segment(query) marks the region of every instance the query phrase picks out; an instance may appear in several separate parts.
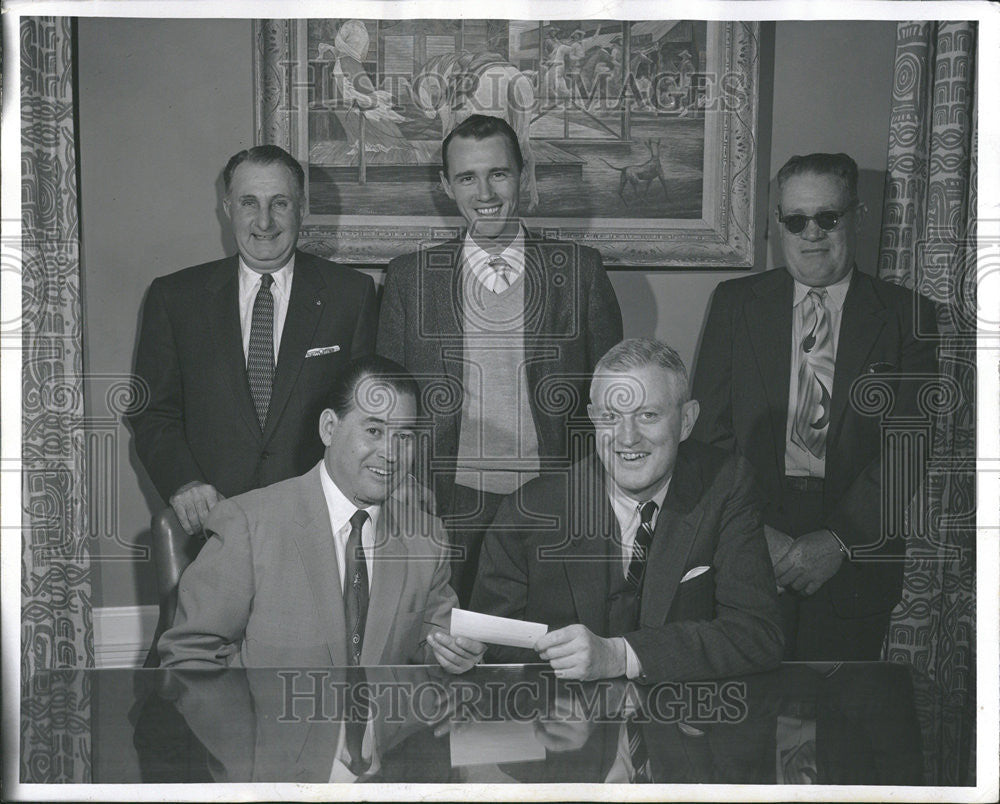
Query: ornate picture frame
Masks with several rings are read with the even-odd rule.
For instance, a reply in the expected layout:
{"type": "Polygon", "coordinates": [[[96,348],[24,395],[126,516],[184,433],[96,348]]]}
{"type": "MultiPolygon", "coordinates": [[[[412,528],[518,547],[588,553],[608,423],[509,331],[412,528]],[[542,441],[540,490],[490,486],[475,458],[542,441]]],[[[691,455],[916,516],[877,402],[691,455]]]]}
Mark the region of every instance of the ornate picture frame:
{"type": "Polygon", "coordinates": [[[506,116],[517,131],[527,158],[522,178],[521,213],[541,233],[598,247],[609,265],[644,267],[750,268],[754,260],[760,23],[669,20],[273,20],[254,21],[255,142],[282,145],[304,165],[308,199],[299,242],[308,250],[346,263],[380,263],[429,243],[455,237],[463,222],[439,181],[441,133],[473,112],[506,116]]]}

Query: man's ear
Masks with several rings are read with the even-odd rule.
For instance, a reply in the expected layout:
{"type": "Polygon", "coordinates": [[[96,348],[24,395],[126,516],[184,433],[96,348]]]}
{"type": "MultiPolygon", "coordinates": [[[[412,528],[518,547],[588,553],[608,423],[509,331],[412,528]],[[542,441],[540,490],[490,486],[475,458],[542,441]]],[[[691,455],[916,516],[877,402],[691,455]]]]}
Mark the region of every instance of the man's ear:
{"type": "Polygon", "coordinates": [[[445,192],[450,199],[454,200],[455,197],[449,182],[443,170],[442,169],[439,173],[441,184],[445,192]]]}
{"type": "Polygon", "coordinates": [[[864,221],[867,215],[868,209],[867,205],[860,201],[855,213],[855,227],[858,232],[860,232],[864,221]]]}
{"type": "Polygon", "coordinates": [[[334,430],[339,422],[339,418],[334,410],[330,408],[327,408],[322,411],[319,421],[319,434],[324,446],[328,447],[332,444],[334,430]]]}
{"type": "Polygon", "coordinates": [[[697,400],[691,398],[681,406],[681,428],[680,441],[686,440],[689,436],[696,422],[700,412],[700,406],[697,400]]]}
{"type": "Polygon", "coordinates": [[[228,219],[232,220],[231,209],[231,201],[227,193],[223,199],[223,209],[228,219]]]}

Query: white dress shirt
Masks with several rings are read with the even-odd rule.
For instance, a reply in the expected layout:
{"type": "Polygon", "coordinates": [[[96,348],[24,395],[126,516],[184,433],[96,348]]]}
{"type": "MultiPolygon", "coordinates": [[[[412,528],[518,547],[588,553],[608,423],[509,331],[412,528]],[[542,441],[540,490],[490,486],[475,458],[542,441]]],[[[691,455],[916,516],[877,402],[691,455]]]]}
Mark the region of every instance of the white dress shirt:
{"type": "MultiPolygon", "coordinates": [[[[607,484],[607,493],[620,528],[622,567],[623,576],[627,576],[637,532],[641,523],[639,508],[645,500],[639,501],[625,494],[610,478],[607,484]]],[[[618,637],[623,640],[626,656],[626,676],[631,679],[638,677],[642,671],[638,658],[629,644],[623,637],[618,637]]],[[[657,506],[650,526],[655,530],[656,522],[670,485],[670,477],[663,487],[650,498],[657,506]]]]}
{"type": "MultiPolygon", "coordinates": [[[[811,287],[795,280],[793,296],[792,341],[788,406],[785,439],[785,475],[825,478],[825,460],[817,457],[793,442],[792,435],[798,396],[798,375],[802,357],[800,345],[805,333],[806,298],[811,287]]],[[[847,277],[832,285],[826,287],[827,295],[825,304],[828,315],[835,359],[838,346],[843,307],[854,270],[847,277]]]]}
{"type": "MultiPolygon", "coordinates": [[[[328,509],[338,563],[338,571],[342,592],[344,583],[346,548],[351,529],[350,519],[359,508],[344,495],[331,478],[325,464],[320,474],[324,494],[328,509]]],[[[365,553],[369,587],[371,587],[373,571],[373,556],[375,544],[375,533],[381,506],[374,505],[363,509],[370,515],[362,528],[362,543],[365,553]]]]}
{"type": "Polygon", "coordinates": [[[464,242],[463,253],[463,262],[468,268],[472,275],[491,292],[495,292],[495,284],[498,280],[497,272],[489,263],[490,259],[497,256],[503,259],[507,264],[506,270],[510,286],[524,273],[525,257],[525,239],[523,225],[513,240],[503,251],[495,255],[484,250],[476,242],[471,235],[467,234],[464,242]]]}
{"type": "Polygon", "coordinates": [[[368,778],[377,774],[381,768],[379,752],[375,743],[374,728],[374,715],[370,710],[362,743],[362,759],[371,763],[367,770],[359,776],[350,771],[351,758],[346,741],[346,722],[340,722],[337,746],[335,750],[328,783],[352,783],[361,778],[368,778]]]}
{"type": "MultiPolygon", "coordinates": [[[[281,268],[271,273],[273,280],[270,291],[274,300],[273,338],[274,360],[276,365],[278,358],[281,336],[286,317],[294,270],[294,252],[289,261],[281,268]]],[[[248,359],[248,354],[254,301],[260,288],[261,273],[250,268],[240,256],[239,263],[239,308],[244,358],[248,359]]]]}

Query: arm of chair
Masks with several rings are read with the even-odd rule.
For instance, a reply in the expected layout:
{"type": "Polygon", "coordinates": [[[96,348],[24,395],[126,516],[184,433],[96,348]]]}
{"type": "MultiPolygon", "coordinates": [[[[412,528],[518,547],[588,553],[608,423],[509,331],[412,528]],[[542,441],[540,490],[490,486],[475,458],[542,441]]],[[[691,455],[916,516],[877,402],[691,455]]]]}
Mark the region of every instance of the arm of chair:
{"type": "Polygon", "coordinates": [[[190,536],[186,533],[172,508],[168,506],[154,516],[151,523],[152,550],[155,568],[160,611],[152,646],[143,667],[159,667],[159,658],[156,648],[160,636],[172,625],[176,609],[178,583],[183,572],[197,555],[205,541],[203,531],[190,536]]]}

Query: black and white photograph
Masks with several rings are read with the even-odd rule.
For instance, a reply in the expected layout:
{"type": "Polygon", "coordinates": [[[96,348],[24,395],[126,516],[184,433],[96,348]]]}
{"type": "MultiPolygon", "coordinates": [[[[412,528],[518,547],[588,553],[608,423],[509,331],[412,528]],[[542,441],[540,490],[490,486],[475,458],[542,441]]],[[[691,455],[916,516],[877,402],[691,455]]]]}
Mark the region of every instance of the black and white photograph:
{"type": "Polygon", "coordinates": [[[3,800],[400,800],[993,801],[998,799],[998,605],[1000,457],[1000,119],[989,99],[1000,75],[1000,11],[990,2],[514,2],[399,0],[263,2],[3,2],[0,347],[3,800]]]}

